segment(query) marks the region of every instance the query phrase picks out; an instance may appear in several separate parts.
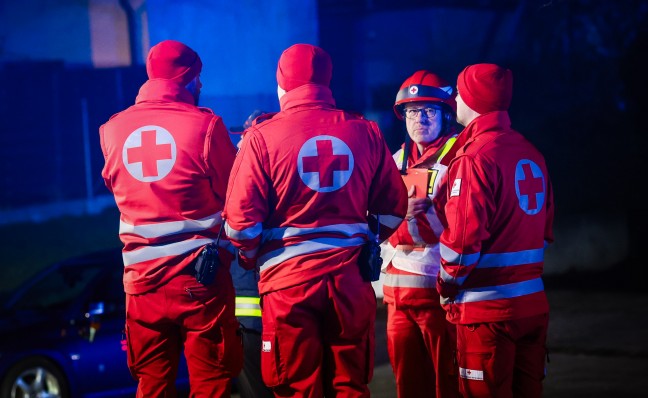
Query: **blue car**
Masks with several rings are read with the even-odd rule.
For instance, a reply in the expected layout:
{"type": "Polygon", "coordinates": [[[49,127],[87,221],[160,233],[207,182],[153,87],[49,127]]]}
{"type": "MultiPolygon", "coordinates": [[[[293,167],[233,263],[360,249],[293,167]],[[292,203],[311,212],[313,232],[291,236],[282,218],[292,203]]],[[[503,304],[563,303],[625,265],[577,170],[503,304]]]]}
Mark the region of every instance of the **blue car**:
{"type": "MultiPolygon", "coordinates": [[[[125,338],[123,333],[125,321],[125,301],[122,282],[122,262],[120,249],[113,249],[74,258],[47,267],[10,295],[2,305],[0,319],[0,398],[47,397],[131,397],[135,395],[136,384],[127,367],[125,338]]],[[[181,393],[189,390],[186,364],[183,357],[178,376],[178,388],[181,393]]]]}

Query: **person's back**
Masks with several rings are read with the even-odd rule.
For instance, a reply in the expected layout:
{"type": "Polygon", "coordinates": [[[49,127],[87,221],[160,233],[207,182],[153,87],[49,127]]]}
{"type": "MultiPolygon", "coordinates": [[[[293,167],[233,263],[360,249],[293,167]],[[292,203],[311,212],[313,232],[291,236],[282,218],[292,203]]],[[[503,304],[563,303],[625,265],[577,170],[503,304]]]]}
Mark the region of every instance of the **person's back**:
{"type": "MultiPolygon", "coordinates": [[[[474,120],[466,134],[472,134],[450,166],[473,164],[492,191],[478,197],[479,207],[472,207],[477,214],[467,211],[469,219],[488,220],[482,224],[480,239],[467,239],[462,246],[445,246],[466,256],[463,261],[469,265],[471,257],[479,258],[476,270],[462,283],[461,290],[450,307],[458,306],[448,312],[448,319],[452,322],[465,323],[492,322],[514,319],[548,313],[548,304],[542,283],[543,261],[547,236],[551,236],[553,214],[547,214],[553,207],[546,202],[551,200],[551,186],[544,158],[533,145],[517,132],[511,129],[508,115],[503,112],[486,114],[474,120]]],[[[450,201],[446,213],[452,214],[471,200],[466,196],[465,201],[458,198],[450,201]]],[[[458,168],[449,184],[462,175],[466,176],[465,170],[458,168]]],[[[468,179],[461,178],[462,190],[470,189],[468,179]]]]}
{"type": "Polygon", "coordinates": [[[99,131],[106,162],[102,174],[107,185],[113,194],[121,214],[120,225],[120,238],[124,244],[125,280],[126,291],[131,294],[143,293],[166,282],[197,256],[201,247],[215,239],[219,230],[228,175],[236,152],[221,119],[210,110],[194,106],[195,99],[185,87],[170,79],[152,77],[142,86],[134,105],[112,117],[99,131]],[[190,253],[180,260],[174,256],[190,253]]]}
{"type": "Polygon", "coordinates": [[[541,276],[543,268],[545,246],[553,241],[552,227],[554,210],[551,184],[543,156],[526,140],[511,128],[508,110],[512,95],[512,72],[495,64],[477,64],[466,67],[458,76],[457,119],[465,127],[460,136],[465,143],[449,165],[445,195],[437,196],[437,204],[446,226],[441,238],[441,266],[437,286],[448,320],[457,325],[457,357],[462,395],[466,397],[541,397],[549,310],[541,276]]]}
{"type": "MultiPolygon", "coordinates": [[[[258,254],[258,265],[262,272],[260,287],[261,293],[293,285],[355,262],[357,257],[350,253],[363,243],[368,232],[366,216],[370,198],[375,202],[376,192],[371,192],[373,177],[380,174],[385,148],[379,131],[368,121],[333,107],[328,88],[308,83],[288,92],[282,98],[283,110],[271,119],[249,130],[245,139],[261,149],[263,169],[270,180],[268,206],[273,210],[264,222],[263,246],[258,254]],[[326,249],[326,262],[322,258],[322,245],[336,242],[326,249]]],[[[374,202],[371,209],[376,214],[389,214],[390,208],[378,208],[374,202]]],[[[235,198],[240,193],[234,190],[231,194],[235,198]]]]}
{"type": "Polygon", "coordinates": [[[328,54],[318,47],[298,43],[283,52],[277,70],[281,111],[269,119],[247,130],[230,178],[225,209],[227,234],[239,249],[241,262],[246,268],[259,267],[263,326],[262,367],[263,379],[278,396],[320,396],[325,395],[368,396],[367,383],[371,378],[376,297],[370,282],[362,279],[358,258],[365,242],[372,236],[369,225],[379,219],[381,239],[385,239],[402,222],[407,202],[405,188],[377,125],[358,116],[336,109],[330,88],[331,64],[328,54]]]}
{"type": "Polygon", "coordinates": [[[235,149],[220,118],[209,110],[196,107],[201,85],[199,76],[202,65],[198,54],[180,42],[166,40],[153,47],[147,59],[148,80],[141,88],[135,105],[115,115],[100,128],[101,145],[105,160],[102,175],[107,186],[114,196],[121,214],[119,234],[123,243],[124,287],[126,294],[126,337],[129,351],[128,364],[132,374],[138,379],[138,396],[172,396],[175,392],[175,378],[182,348],[186,355],[192,394],[199,396],[224,396],[229,394],[230,379],[240,371],[242,356],[234,309],[234,294],[228,266],[231,259],[221,250],[222,266],[216,269],[213,283],[199,281],[194,266],[203,248],[217,239],[222,223],[221,211],[223,206],[227,180],[235,154],[235,149]]]}

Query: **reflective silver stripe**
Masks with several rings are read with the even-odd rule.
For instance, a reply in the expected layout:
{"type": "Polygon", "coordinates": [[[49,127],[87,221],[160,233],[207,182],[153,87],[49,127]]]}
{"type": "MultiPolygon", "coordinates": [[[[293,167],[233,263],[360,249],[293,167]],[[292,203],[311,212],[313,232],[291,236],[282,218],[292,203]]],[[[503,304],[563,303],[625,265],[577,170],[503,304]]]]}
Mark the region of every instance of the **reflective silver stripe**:
{"type": "Polygon", "coordinates": [[[238,309],[259,309],[260,311],[260,306],[259,304],[241,303],[236,303],[235,307],[238,309]]]}
{"type": "Polygon", "coordinates": [[[453,277],[449,274],[441,267],[440,270],[440,276],[443,281],[456,284],[460,286],[462,285],[467,277],[467,276],[461,277],[457,277],[457,278],[453,277]]]}
{"type": "Polygon", "coordinates": [[[247,258],[251,258],[255,257],[258,252],[259,248],[257,245],[255,248],[248,250],[241,250],[241,254],[247,258]]]}
{"type": "Polygon", "coordinates": [[[476,268],[487,268],[500,267],[515,266],[540,262],[544,261],[544,248],[536,249],[504,253],[496,253],[484,254],[479,260],[476,268]]]}
{"type": "Polygon", "coordinates": [[[424,243],[423,239],[420,235],[417,223],[417,218],[413,218],[404,222],[407,224],[408,231],[414,243],[424,243]]]}
{"type": "Polygon", "coordinates": [[[120,220],[119,234],[132,234],[140,236],[144,238],[155,238],[188,232],[205,230],[220,224],[222,222],[221,211],[207,217],[197,220],[188,219],[181,221],[164,222],[141,225],[133,225],[120,220]]]}
{"type": "MultiPolygon", "coordinates": [[[[401,217],[397,217],[392,215],[384,214],[380,214],[380,223],[385,226],[389,228],[394,229],[398,227],[403,220],[403,218],[401,217]]],[[[371,216],[375,218],[373,215],[371,216]]]]}
{"type": "Polygon", "coordinates": [[[183,254],[214,241],[210,239],[196,239],[194,240],[189,240],[156,246],[148,246],[132,251],[123,253],[123,258],[124,266],[127,266],[138,263],[169,256],[175,256],[183,254]]]}
{"type": "Polygon", "coordinates": [[[239,231],[233,228],[226,221],[225,228],[226,235],[233,239],[238,240],[246,240],[255,238],[262,233],[262,223],[257,223],[251,227],[239,231]]]}
{"type": "Polygon", "coordinates": [[[354,238],[319,238],[298,243],[280,248],[260,256],[257,263],[262,271],[296,256],[323,251],[333,249],[356,246],[362,245],[366,241],[364,237],[358,237],[354,238]]]}
{"type": "Polygon", "coordinates": [[[436,288],[436,281],[433,277],[421,275],[405,275],[391,274],[387,273],[385,277],[384,282],[383,281],[384,286],[395,287],[418,288],[436,288]]]}
{"type": "Polygon", "coordinates": [[[274,228],[263,231],[263,236],[262,241],[267,242],[271,240],[277,240],[297,236],[309,234],[333,232],[342,234],[346,236],[351,236],[358,233],[367,234],[369,233],[369,226],[365,223],[356,223],[352,224],[336,224],[317,227],[305,228],[290,227],[280,228],[274,228]]]}
{"type": "Polygon", "coordinates": [[[218,246],[225,249],[229,252],[234,255],[236,255],[237,251],[237,250],[229,240],[223,239],[223,237],[222,235],[218,246]]]}
{"type": "Polygon", "coordinates": [[[262,315],[260,304],[260,297],[250,297],[237,296],[235,299],[235,316],[248,316],[261,317],[262,315]]]}
{"type": "Polygon", "coordinates": [[[476,288],[460,291],[458,295],[455,298],[454,303],[464,303],[477,302],[489,300],[506,299],[527,295],[539,292],[544,290],[543,282],[541,278],[536,278],[536,279],[515,283],[503,285],[476,288]]]}
{"type": "Polygon", "coordinates": [[[444,229],[444,228],[434,209],[434,206],[431,206],[425,214],[427,220],[430,226],[436,237],[440,237],[444,229]]]}
{"type": "Polygon", "coordinates": [[[440,252],[442,259],[449,263],[453,265],[462,265],[467,266],[471,265],[475,263],[479,260],[480,253],[469,254],[461,254],[456,252],[443,244],[440,244],[440,252]]]}

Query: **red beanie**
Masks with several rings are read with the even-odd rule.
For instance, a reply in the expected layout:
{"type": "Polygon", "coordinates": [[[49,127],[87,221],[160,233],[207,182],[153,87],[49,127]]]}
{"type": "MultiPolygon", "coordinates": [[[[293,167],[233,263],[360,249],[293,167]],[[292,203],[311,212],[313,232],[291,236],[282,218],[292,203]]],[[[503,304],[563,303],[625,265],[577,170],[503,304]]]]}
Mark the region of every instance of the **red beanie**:
{"type": "Polygon", "coordinates": [[[507,111],[510,105],[512,96],[512,87],[513,79],[511,71],[494,64],[488,64],[484,63],[467,66],[459,75],[457,81],[457,85],[458,93],[466,105],[478,113],[482,114],[494,111],[507,111]]]}
{"type": "Polygon", "coordinates": [[[197,53],[187,46],[177,41],[171,40],[165,40],[152,47],[148,55],[146,63],[146,68],[149,79],[166,79],[175,81],[184,86],[185,86],[201,73],[202,63],[197,53]]]}
{"type": "Polygon", "coordinates": [[[276,76],[278,85],[287,92],[302,85],[312,83],[323,85],[328,87],[332,76],[332,63],[329,54],[319,47],[308,44],[295,44],[284,51],[279,60],[276,76]]]}

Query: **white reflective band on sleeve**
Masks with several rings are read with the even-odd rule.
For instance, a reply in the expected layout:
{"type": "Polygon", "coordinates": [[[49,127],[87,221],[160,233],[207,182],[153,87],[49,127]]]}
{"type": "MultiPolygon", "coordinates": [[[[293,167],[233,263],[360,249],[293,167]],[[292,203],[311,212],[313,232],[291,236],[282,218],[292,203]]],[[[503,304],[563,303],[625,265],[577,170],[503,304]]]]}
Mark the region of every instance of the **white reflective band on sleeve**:
{"type": "Polygon", "coordinates": [[[140,236],[144,238],[155,238],[188,232],[206,230],[222,223],[221,211],[217,213],[199,220],[189,220],[156,223],[141,225],[132,225],[120,220],[119,234],[132,234],[140,236]]]}
{"type": "Polygon", "coordinates": [[[466,278],[465,276],[463,277],[455,278],[453,277],[449,274],[441,267],[439,273],[440,271],[440,275],[441,279],[445,282],[452,283],[459,285],[460,287],[464,282],[466,278]]]}
{"type": "Polygon", "coordinates": [[[123,258],[124,266],[128,266],[134,264],[159,258],[170,256],[175,256],[183,254],[197,248],[213,242],[211,239],[196,239],[166,244],[168,245],[150,246],[144,247],[140,249],[123,253],[123,258]]]}
{"type": "Polygon", "coordinates": [[[473,288],[469,290],[460,291],[455,298],[454,302],[458,304],[463,303],[512,298],[522,296],[539,292],[544,290],[544,286],[541,278],[537,278],[531,280],[509,284],[477,288],[473,288]]]}
{"type": "Polygon", "coordinates": [[[447,246],[443,244],[440,244],[440,251],[442,259],[449,263],[453,265],[458,265],[469,266],[475,263],[479,260],[481,253],[465,254],[458,253],[447,246]]]}
{"type": "Polygon", "coordinates": [[[355,234],[369,234],[369,229],[367,223],[356,223],[354,224],[336,224],[317,227],[307,228],[285,227],[287,228],[274,228],[263,231],[263,236],[262,241],[267,242],[273,240],[283,239],[296,236],[319,233],[328,233],[330,232],[342,234],[346,236],[351,236],[355,234]]]}
{"type": "Polygon", "coordinates": [[[247,228],[243,230],[239,231],[233,228],[226,222],[225,225],[225,229],[226,235],[232,239],[239,240],[246,240],[255,238],[262,233],[262,223],[257,223],[251,227],[247,228]]]}
{"type": "Polygon", "coordinates": [[[513,252],[483,254],[477,265],[477,268],[487,268],[500,267],[515,266],[541,262],[544,260],[544,248],[536,249],[513,252]]]}
{"type": "Polygon", "coordinates": [[[325,238],[315,239],[298,243],[293,245],[283,247],[260,256],[257,263],[262,271],[296,256],[318,252],[333,249],[337,249],[346,247],[359,246],[366,242],[363,236],[355,238],[325,238]]]}
{"type": "Polygon", "coordinates": [[[403,220],[403,218],[394,216],[392,215],[384,214],[380,214],[380,223],[392,229],[394,229],[400,225],[400,224],[403,220]]]}
{"type": "Polygon", "coordinates": [[[249,250],[241,250],[241,254],[247,258],[252,258],[256,256],[258,252],[259,248],[258,246],[254,248],[249,250]]]}
{"type": "Polygon", "coordinates": [[[384,286],[404,288],[436,288],[436,281],[434,277],[421,275],[407,275],[391,274],[387,273],[385,277],[384,282],[383,281],[384,286]]]}

